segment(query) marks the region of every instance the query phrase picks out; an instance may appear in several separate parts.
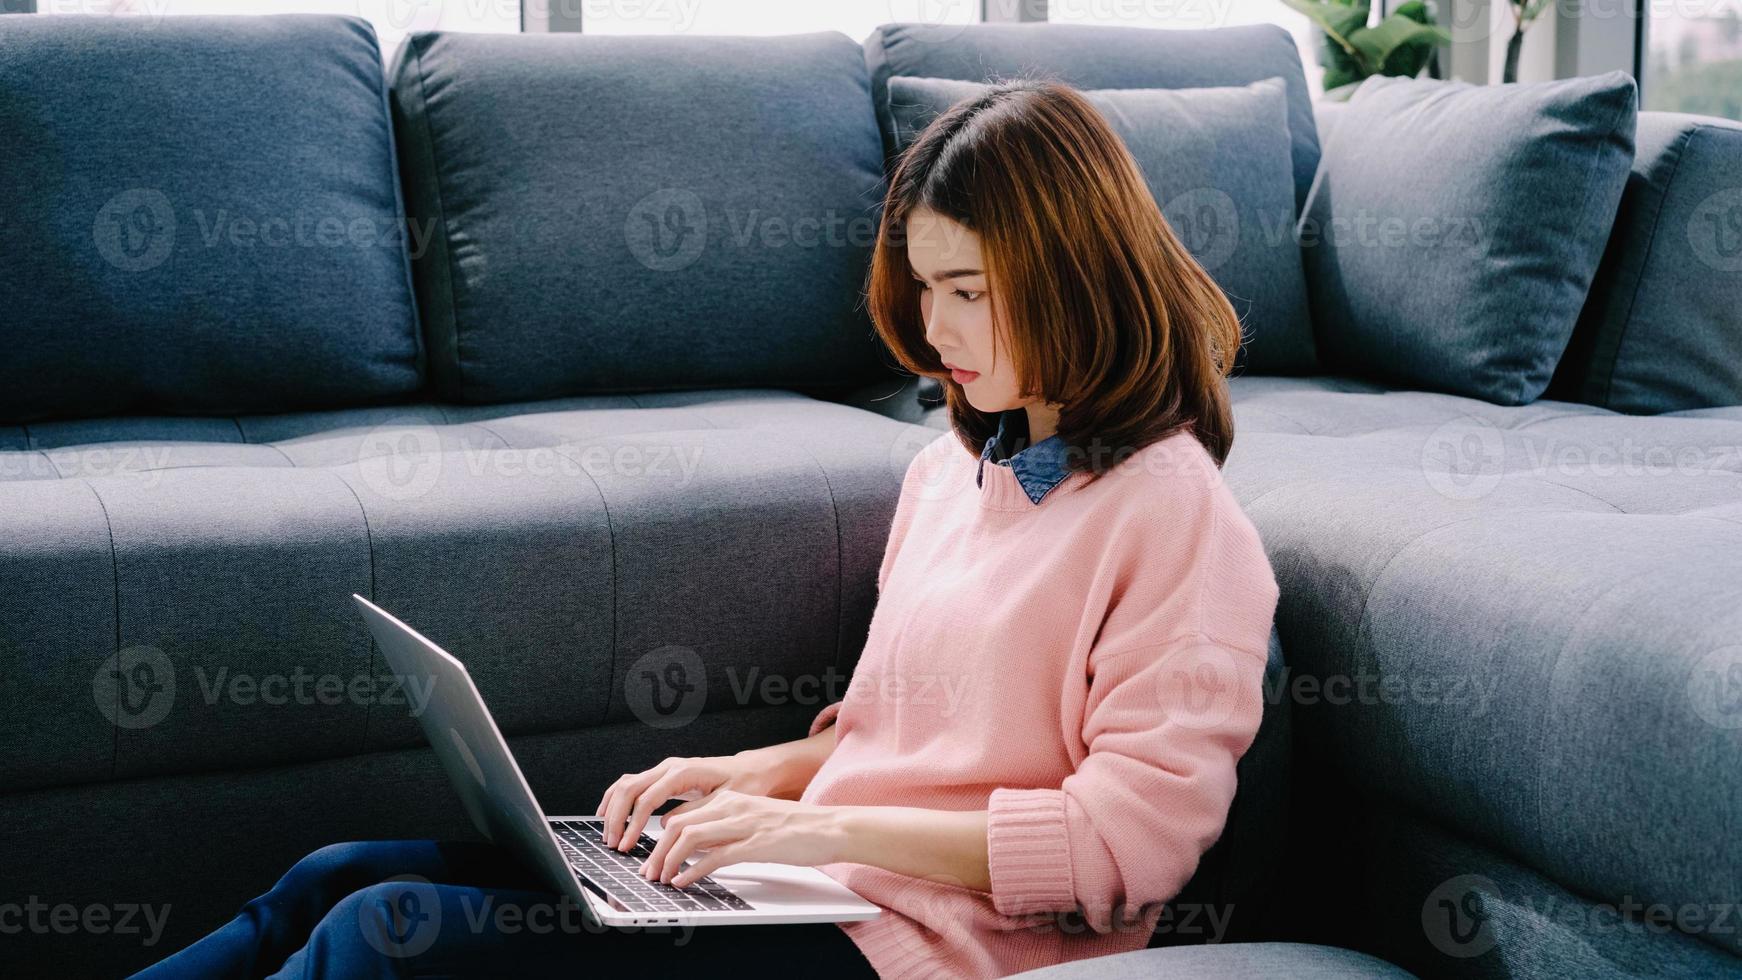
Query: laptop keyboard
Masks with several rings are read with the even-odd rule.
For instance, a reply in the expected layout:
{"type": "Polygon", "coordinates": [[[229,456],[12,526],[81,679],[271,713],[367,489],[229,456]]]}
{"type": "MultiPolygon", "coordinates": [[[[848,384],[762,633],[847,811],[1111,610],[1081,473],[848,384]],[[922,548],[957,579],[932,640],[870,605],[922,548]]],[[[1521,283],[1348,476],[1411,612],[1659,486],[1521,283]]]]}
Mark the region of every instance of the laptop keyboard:
{"type": "Polygon", "coordinates": [[[639,871],[657,842],[644,832],[631,852],[621,852],[604,844],[601,824],[576,821],[551,821],[551,826],[571,867],[631,911],[642,912],[747,911],[754,907],[709,877],[703,877],[681,889],[642,877],[639,871]]]}

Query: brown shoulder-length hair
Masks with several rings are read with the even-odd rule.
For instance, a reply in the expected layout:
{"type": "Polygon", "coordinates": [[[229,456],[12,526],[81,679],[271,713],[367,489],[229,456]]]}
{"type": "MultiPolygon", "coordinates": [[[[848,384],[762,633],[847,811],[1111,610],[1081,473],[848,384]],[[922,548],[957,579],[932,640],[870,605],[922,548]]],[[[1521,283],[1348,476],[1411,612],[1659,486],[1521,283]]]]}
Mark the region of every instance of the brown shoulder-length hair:
{"type": "Polygon", "coordinates": [[[1024,393],[1061,406],[1058,430],[1070,469],[1100,473],[1180,428],[1189,428],[1220,467],[1232,445],[1233,420],[1225,381],[1241,340],[1240,323],[1227,297],[1171,230],[1122,140],[1081,92],[1054,79],[1022,78],[998,81],[988,92],[961,101],[930,123],[898,160],[885,200],[867,286],[868,310],[878,332],[905,369],[942,382],[954,432],[975,456],[997,428],[997,416],[974,409],[925,339],[918,286],[906,256],[908,217],[923,208],[961,224],[979,235],[997,327],[1012,358],[1024,393]]]}

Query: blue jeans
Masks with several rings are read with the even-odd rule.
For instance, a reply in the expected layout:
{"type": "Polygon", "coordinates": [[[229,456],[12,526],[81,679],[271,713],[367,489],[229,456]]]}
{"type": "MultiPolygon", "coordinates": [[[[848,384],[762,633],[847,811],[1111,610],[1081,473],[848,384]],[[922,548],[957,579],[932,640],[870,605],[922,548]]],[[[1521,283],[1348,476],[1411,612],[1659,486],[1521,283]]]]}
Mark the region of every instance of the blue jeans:
{"type": "Polygon", "coordinates": [[[824,972],[832,976],[875,977],[873,970],[846,934],[835,924],[680,927],[612,929],[588,923],[573,900],[550,892],[509,854],[491,844],[425,841],[383,841],[337,844],[301,859],[269,892],[247,903],[233,920],[206,937],[136,975],[151,980],[186,977],[386,978],[391,977],[554,977],[622,970],[626,976],[697,975],[695,971],[752,971],[775,978],[824,972]]]}

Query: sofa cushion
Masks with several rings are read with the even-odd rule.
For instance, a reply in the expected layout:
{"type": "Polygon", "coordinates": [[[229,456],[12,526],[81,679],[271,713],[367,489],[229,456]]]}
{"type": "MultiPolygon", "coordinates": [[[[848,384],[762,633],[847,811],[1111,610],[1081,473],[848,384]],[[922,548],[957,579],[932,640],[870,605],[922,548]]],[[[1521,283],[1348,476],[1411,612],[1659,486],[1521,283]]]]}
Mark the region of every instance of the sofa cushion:
{"type": "Polygon", "coordinates": [[[373,30],[359,18],[322,16],[117,18],[0,16],[0,224],[0,350],[0,422],[142,413],[222,415],[296,410],[392,400],[420,387],[422,366],[384,78],[373,30]]]}
{"type": "Polygon", "coordinates": [[[403,702],[417,692],[388,683],[349,593],[367,596],[464,659],[507,734],[529,734],[639,719],[657,727],[674,719],[646,714],[645,673],[675,663],[701,672],[695,712],[839,695],[863,642],[894,504],[908,461],[936,432],[784,391],[728,390],[461,408],[426,405],[200,420],[202,431],[173,418],[49,423],[7,431],[0,479],[0,579],[12,585],[0,592],[0,687],[15,709],[0,715],[0,790],[289,763],[422,743],[403,702]]]}
{"type": "Polygon", "coordinates": [[[1024,980],[1164,980],[1171,977],[1186,980],[1245,980],[1256,977],[1287,977],[1293,980],[1409,980],[1413,975],[1382,960],[1347,949],[1294,943],[1236,943],[1139,950],[1133,952],[1082,960],[1018,974],[1024,980]]]}
{"type": "Polygon", "coordinates": [[[1637,150],[1613,233],[1572,342],[1560,363],[1549,394],[1635,414],[1742,404],[1742,206],[1742,124],[1705,116],[1645,111],[1639,115],[1637,150]]]}
{"type": "MultiPolygon", "coordinates": [[[[1299,749],[1330,759],[1363,790],[1435,818],[1462,836],[1514,856],[1569,890],[1595,898],[1734,908],[1742,899],[1742,852],[1720,846],[1742,822],[1736,763],[1742,756],[1742,610],[1735,601],[1742,568],[1742,407],[1640,417],[1549,399],[1511,408],[1444,394],[1391,390],[1358,380],[1245,377],[1233,381],[1238,438],[1223,473],[1263,537],[1282,589],[1277,624],[1289,658],[1299,749]]],[[[1701,936],[1737,953],[1739,932],[1701,936]]]]}
{"type": "Polygon", "coordinates": [[[1516,405],[1541,396],[1570,337],[1611,229],[1632,154],[1638,87],[1627,72],[1540,83],[1496,85],[1384,76],[1370,76],[1354,91],[1327,145],[1308,209],[1299,227],[1320,357],[1330,371],[1516,405]]]}
{"type": "Polygon", "coordinates": [[[877,137],[861,50],[842,34],[822,32],[772,37],[414,34],[402,45],[393,70],[396,118],[413,221],[429,238],[416,263],[418,294],[430,341],[432,377],[443,396],[474,403],[634,391],[742,386],[844,388],[888,375],[860,295],[883,197],[877,137]]]}
{"type": "Polygon", "coordinates": [[[1320,155],[1309,92],[1294,39],[1285,29],[1270,24],[1200,29],[1162,29],[1038,23],[946,25],[915,22],[881,24],[864,42],[872,94],[883,136],[887,167],[893,163],[896,147],[893,119],[888,106],[887,80],[896,75],[987,81],[993,77],[1043,73],[1080,89],[1177,88],[1241,86],[1273,76],[1282,76],[1288,89],[1288,128],[1292,149],[1297,214],[1306,198],[1320,155]]]}
{"type": "MultiPolygon", "coordinates": [[[[1257,373],[1290,373],[1310,369],[1316,361],[1300,252],[1292,235],[1294,204],[1287,90],[1280,75],[1244,86],[1179,89],[1103,89],[1084,92],[1134,156],[1158,205],[1176,234],[1226,293],[1247,334],[1234,368],[1257,373]]],[[[957,102],[986,90],[986,84],[958,80],[893,76],[887,81],[897,149],[904,150],[930,122],[957,102]]]]}

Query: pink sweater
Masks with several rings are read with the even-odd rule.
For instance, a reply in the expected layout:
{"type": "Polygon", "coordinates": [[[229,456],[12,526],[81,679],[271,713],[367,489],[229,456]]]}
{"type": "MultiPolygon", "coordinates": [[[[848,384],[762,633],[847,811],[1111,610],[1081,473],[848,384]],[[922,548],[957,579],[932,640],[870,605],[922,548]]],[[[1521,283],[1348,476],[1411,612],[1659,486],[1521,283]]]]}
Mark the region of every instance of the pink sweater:
{"type": "Polygon", "coordinates": [[[877,920],[842,925],[882,977],[993,976],[1145,947],[1164,903],[1180,891],[1222,829],[1235,788],[1235,765],[1255,737],[1262,710],[1261,681],[1279,591],[1259,538],[1200,443],[1179,432],[1134,454],[1098,480],[1076,472],[1035,505],[1008,467],[988,462],[976,488],[977,459],[950,433],[930,443],[908,467],[879,576],[880,594],[864,651],[844,696],[817,716],[811,732],[837,724],[837,747],[803,793],[806,803],[989,811],[990,892],[844,862],[821,869],[886,910],[877,920]]]}

